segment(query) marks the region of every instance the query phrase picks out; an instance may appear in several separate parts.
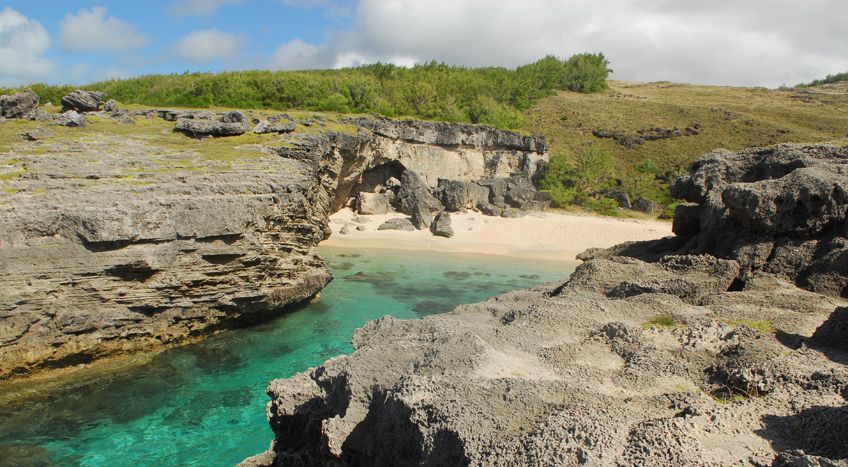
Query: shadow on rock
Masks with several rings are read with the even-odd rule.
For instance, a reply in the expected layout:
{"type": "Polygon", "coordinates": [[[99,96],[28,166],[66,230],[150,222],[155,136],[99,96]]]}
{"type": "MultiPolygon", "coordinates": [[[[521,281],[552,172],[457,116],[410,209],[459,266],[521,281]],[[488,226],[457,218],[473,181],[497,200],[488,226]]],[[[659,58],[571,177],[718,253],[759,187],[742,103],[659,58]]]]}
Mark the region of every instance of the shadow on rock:
{"type": "Polygon", "coordinates": [[[767,415],[762,418],[764,428],[757,431],[758,435],[769,441],[776,451],[791,449],[799,449],[810,455],[821,456],[833,459],[844,459],[848,457],[848,407],[813,406],[794,415],[784,416],[767,415]]]}

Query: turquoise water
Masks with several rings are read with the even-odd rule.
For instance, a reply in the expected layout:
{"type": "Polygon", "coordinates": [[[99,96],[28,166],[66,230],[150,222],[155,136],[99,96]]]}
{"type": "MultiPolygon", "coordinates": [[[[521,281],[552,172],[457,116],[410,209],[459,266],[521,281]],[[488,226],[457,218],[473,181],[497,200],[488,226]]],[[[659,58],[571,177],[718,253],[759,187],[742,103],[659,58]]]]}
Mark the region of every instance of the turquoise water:
{"type": "Polygon", "coordinates": [[[566,277],[573,269],[564,263],[494,257],[382,250],[321,249],[336,278],[321,294],[319,299],[271,322],[259,326],[222,333],[195,344],[165,351],[144,366],[75,382],[10,406],[0,406],[0,465],[76,465],[99,466],[134,465],[231,465],[268,448],[272,436],[263,411],[267,398],[264,391],[271,379],[289,376],[337,355],[351,352],[350,339],[354,330],[366,322],[388,314],[400,318],[415,318],[450,310],[458,304],[477,302],[503,292],[566,277]]]}

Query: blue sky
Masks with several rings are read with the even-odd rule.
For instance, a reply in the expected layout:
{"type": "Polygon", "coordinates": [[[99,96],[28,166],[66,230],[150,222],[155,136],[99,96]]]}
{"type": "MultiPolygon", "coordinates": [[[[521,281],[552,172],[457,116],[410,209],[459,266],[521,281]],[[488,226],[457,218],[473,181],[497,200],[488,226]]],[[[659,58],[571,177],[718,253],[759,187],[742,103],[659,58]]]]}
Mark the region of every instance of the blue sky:
{"type": "Polygon", "coordinates": [[[98,79],[152,73],[170,73],[186,71],[216,71],[226,69],[268,68],[270,58],[279,46],[297,38],[308,43],[322,43],[328,30],[342,30],[349,26],[352,11],[350,2],[338,2],[328,9],[329,3],[267,0],[237,1],[173,1],[169,0],[125,1],[60,1],[6,0],[5,6],[41,24],[51,38],[51,45],[42,56],[54,64],[53,71],[40,77],[52,82],[86,82],[98,79]],[[197,58],[189,58],[190,49],[182,52],[177,45],[194,31],[210,31],[238,45],[237,50],[213,54],[198,54],[197,58]],[[72,43],[61,35],[62,27],[74,29],[68,24],[76,19],[86,30],[117,20],[115,32],[118,40],[135,37],[137,41],[114,47],[107,46],[117,40],[108,34],[93,35],[90,44],[72,43]]]}
{"type": "Polygon", "coordinates": [[[746,0],[394,0],[150,0],[146,1],[84,0],[5,0],[0,7],[0,87],[38,82],[75,84],[144,74],[245,69],[296,69],[341,67],[380,61],[406,65],[433,59],[459,65],[475,66],[490,65],[514,67],[551,54],[564,57],[581,52],[604,52],[613,65],[614,78],[633,81],[663,80],[711,84],[776,86],[801,82],[848,70],[848,0],[746,0]]]}

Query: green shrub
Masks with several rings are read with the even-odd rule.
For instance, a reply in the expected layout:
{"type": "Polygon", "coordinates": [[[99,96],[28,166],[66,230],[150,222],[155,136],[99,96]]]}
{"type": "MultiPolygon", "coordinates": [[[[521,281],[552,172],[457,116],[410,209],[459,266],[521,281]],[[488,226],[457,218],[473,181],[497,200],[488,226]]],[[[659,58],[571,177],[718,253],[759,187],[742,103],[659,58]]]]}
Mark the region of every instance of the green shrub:
{"type": "MultiPolygon", "coordinates": [[[[519,128],[524,122],[522,112],[532,107],[535,102],[560,90],[595,91],[605,87],[596,80],[607,77],[606,61],[602,55],[583,54],[564,61],[550,55],[534,63],[513,69],[495,67],[475,68],[451,66],[433,61],[408,68],[382,63],[332,70],[284,71],[239,71],[219,73],[190,73],[142,76],[130,79],[106,81],[83,86],[84,89],[103,91],[106,96],[126,104],[138,104],[154,106],[256,108],[285,110],[292,109],[362,113],[375,112],[388,116],[410,116],[435,120],[480,122],[503,128],[519,128]],[[604,74],[597,68],[603,62],[604,74]]],[[[57,104],[62,96],[77,87],[34,84],[30,88],[40,95],[42,101],[57,104]]],[[[8,93],[16,90],[4,89],[0,93],[8,93]]]]}
{"type": "Polygon", "coordinates": [[[613,71],[608,68],[609,62],[602,53],[595,54],[583,53],[570,57],[564,64],[564,74],[562,84],[562,88],[574,91],[589,93],[601,91],[607,88],[607,81],[608,75],[613,71]]]}
{"type": "Polygon", "coordinates": [[[584,201],[583,205],[587,208],[598,214],[616,217],[620,216],[620,209],[617,201],[609,198],[602,198],[598,199],[588,199],[584,201]]]}

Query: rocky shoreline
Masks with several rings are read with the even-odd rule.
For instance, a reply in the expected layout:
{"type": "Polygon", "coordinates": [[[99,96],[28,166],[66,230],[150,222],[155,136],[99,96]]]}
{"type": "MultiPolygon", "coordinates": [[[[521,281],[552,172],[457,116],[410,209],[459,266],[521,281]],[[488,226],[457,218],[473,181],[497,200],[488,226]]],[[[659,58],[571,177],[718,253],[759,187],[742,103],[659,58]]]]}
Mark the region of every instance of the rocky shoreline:
{"type": "Polygon", "coordinates": [[[309,119],[257,112],[221,112],[157,109],[123,109],[98,93],[78,90],[64,97],[62,112],[42,109],[34,92],[2,97],[0,114],[21,131],[0,163],[0,265],[5,273],[0,279],[0,380],[28,376],[122,354],[153,350],[185,342],[227,328],[266,319],[316,294],[332,277],[314,247],[330,234],[328,215],[370,193],[384,197],[386,179],[395,175],[408,182],[394,189],[407,192],[404,212],[434,219],[447,208],[431,194],[442,179],[460,187],[482,180],[530,180],[547,158],[543,140],[481,126],[360,117],[334,122],[317,115],[309,119]],[[265,136],[264,142],[215,148],[214,143],[249,134],[265,136]],[[195,145],[214,148],[211,156],[195,149],[195,145]]]}
{"type": "Polygon", "coordinates": [[[269,450],[245,461],[246,465],[845,465],[848,460],[848,326],[848,147],[786,145],[736,153],[717,151],[695,163],[674,184],[674,192],[693,203],[677,208],[674,237],[584,252],[581,265],[568,281],[506,294],[483,303],[463,306],[448,314],[407,321],[387,317],[367,324],[353,336],[354,354],[333,358],[316,368],[270,384],[267,414],[276,438],[269,450]]]}

